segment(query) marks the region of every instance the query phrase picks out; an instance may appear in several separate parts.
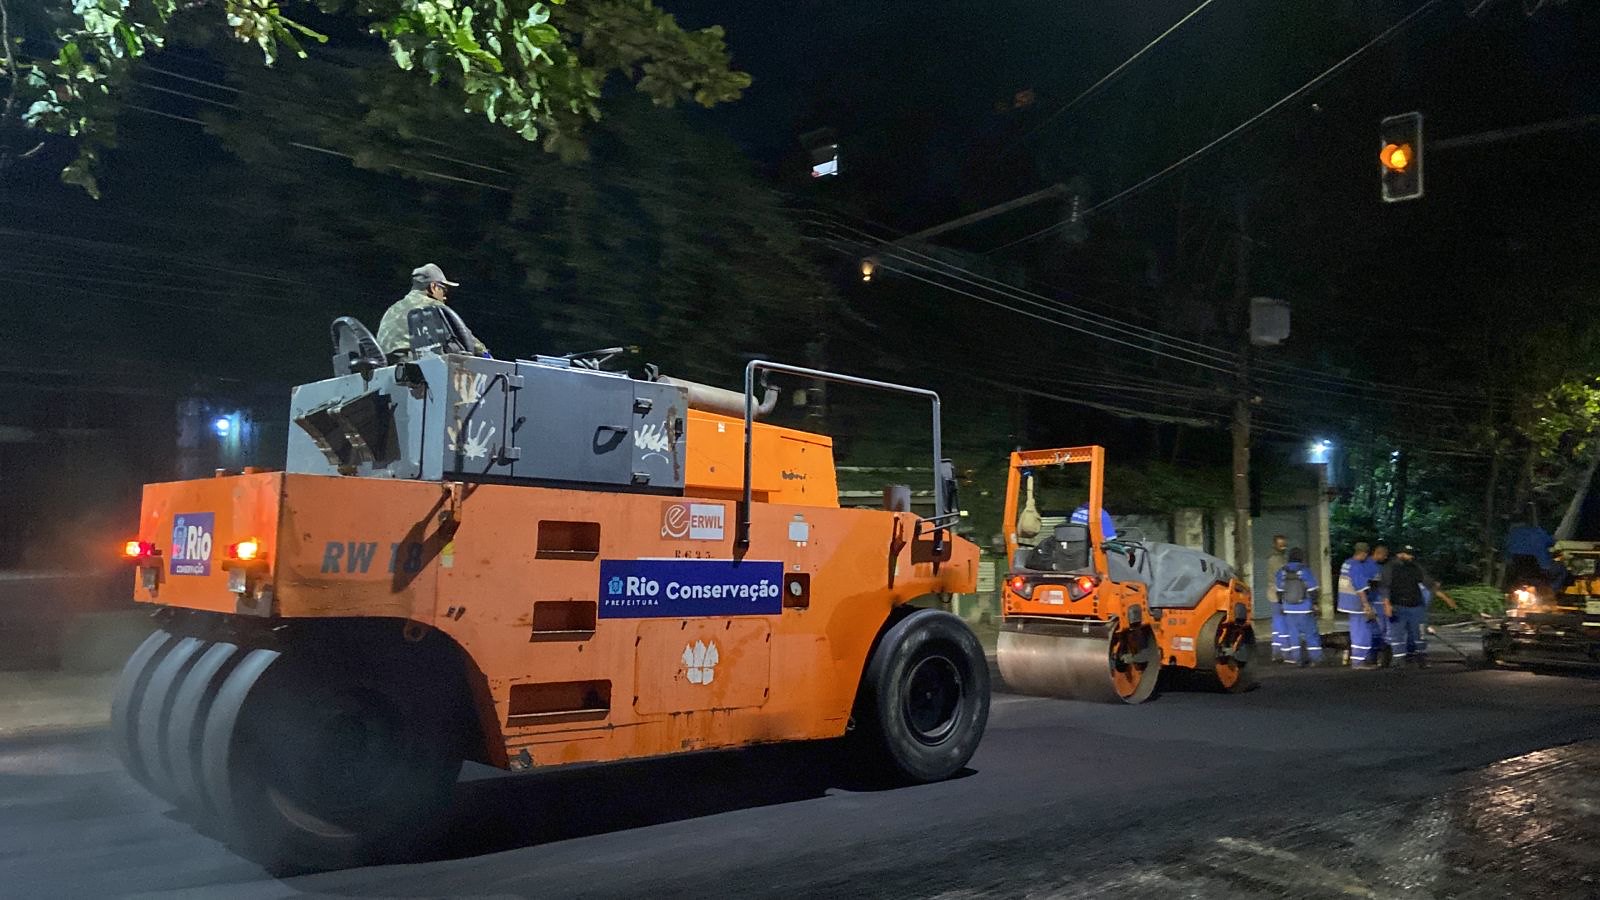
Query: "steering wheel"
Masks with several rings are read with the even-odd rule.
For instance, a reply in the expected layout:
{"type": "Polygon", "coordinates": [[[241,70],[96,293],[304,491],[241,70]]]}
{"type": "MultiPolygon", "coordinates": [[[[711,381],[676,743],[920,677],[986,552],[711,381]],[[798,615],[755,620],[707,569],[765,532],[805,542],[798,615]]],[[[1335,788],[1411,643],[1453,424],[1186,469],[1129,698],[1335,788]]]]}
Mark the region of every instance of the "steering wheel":
{"type": "Polygon", "coordinates": [[[622,347],[613,347],[566,354],[563,358],[568,360],[576,367],[598,370],[617,356],[630,350],[632,348],[622,347]]]}

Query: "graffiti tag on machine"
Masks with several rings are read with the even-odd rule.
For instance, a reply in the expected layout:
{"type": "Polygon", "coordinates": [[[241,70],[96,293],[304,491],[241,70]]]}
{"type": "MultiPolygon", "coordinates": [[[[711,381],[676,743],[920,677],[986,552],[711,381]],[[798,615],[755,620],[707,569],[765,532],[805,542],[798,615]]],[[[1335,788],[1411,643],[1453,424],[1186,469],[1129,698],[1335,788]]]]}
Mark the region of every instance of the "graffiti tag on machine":
{"type": "Polygon", "coordinates": [[[598,615],[602,618],[629,618],[772,615],[781,613],[783,568],[781,562],[717,560],[659,559],[651,560],[601,560],[598,615]]]}
{"type": "Polygon", "coordinates": [[[725,505],[717,503],[668,502],[663,505],[662,526],[662,536],[676,540],[721,541],[725,536],[725,505]]]}
{"type": "Polygon", "coordinates": [[[485,459],[489,456],[490,443],[496,432],[496,428],[485,421],[470,425],[465,419],[457,425],[448,426],[447,433],[452,447],[467,460],[485,459]]]}
{"type": "Polygon", "coordinates": [[[214,541],[214,513],[181,513],[175,517],[169,575],[184,575],[207,576],[212,572],[210,562],[214,541]]]}
{"type": "Polygon", "coordinates": [[[671,442],[665,424],[648,424],[632,432],[635,448],[642,450],[649,451],[653,454],[665,454],[671,447],[671,442]]]}

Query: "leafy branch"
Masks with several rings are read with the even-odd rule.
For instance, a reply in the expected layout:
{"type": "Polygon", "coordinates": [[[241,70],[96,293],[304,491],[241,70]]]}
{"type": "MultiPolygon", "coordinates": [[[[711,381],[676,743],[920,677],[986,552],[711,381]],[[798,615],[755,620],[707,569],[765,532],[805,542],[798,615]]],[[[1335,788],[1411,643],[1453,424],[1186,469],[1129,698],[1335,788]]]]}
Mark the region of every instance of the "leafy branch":
{"type": "MultiPolygon", "coordinates": [[[[315,0],[322,15],[353,19],[385,43],[394,62],[401,70],[425,73],[431,84],[455,91],[463,108],[564,156],[582,156],[584,125],[601,117],[598,103],[606,78],[621,74],[659,106],[690,100],[705,106],[736,99],[749,82],[749,75],[731,70],[721,28],[686,31],[649,0],[315,0]]],[[[22,118],[33,128],[78,139],[79,156],[62,172],[63,179],[99,196],[95,175],[102,150],[115,146],[116,95],[130,80],[136,61],[166,46],[178,24],[219,31],[233,40],[259,48],[264,65],[272,66],[284,52],[304,59],[306,42],[326,43],[328,37],[288,14],[279,0],[76,0],[67,26],[56,33],[61,47],[54,58],[16,65],[7,55],[7,69],[32,101],[22,118]]]]}

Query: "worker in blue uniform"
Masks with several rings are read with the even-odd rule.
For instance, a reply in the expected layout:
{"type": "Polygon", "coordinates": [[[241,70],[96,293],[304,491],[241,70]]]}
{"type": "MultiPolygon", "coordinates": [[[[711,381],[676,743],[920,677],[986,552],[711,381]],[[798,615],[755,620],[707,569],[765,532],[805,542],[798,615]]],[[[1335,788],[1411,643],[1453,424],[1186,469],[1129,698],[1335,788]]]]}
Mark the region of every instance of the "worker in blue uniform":
{"type": "Polygon", "coordinates": [[[1287,662],[1307,665],[1321,661],[1322,651],[1318,628],[1317,595],[1320,586],[1314,574],[1306,565],[1304,549],[1296,547],[1288,551],[1287,562],[1275,575],[1276,604],[1281,610],[1285,624],[1286,644],[1283,655],[1287,662]]]}
{"type": "Polygon", "coordinates": [[[1416,558],[1416,548],[1407,544],[1397,552],[1395,559],[1385,564],[1379,579],[1389,604],[1391,617],[1389,638],[1393,649],[1393,659],[1411,662],[1421,668],[1427,667],[1427,606],[1432,596],[1437,596],[1453,609],[1459,608],[1455,601],[1443,590],[1416,558]]]}
{"type": "Polygon", "coordinates": [[[1387,664],[1390,652],[1389,633],[1389,624],[1391,620],[1390,608],[1381,579],[1383,568],[1390,559],[1390,553],[1387,545],[1380,542],[1373,546],[1369,560],[1372,566],[1368,583],[1367,599],[1377,615],[1377,619],[1370,630],[1369,637],[1372,643],[1371,659],[1377,664],[1387,664]]]}
{"type": "MultiPolygon", "coordinates": [[[[1101,517],[1102,536],[1104,540],[1109,541],[1116,539],[1117,535],[1113,519],[1106,510],[1101,508],[1101,517]]],[[[1069,524],[1081,525],[1087,528],[1089,524],[1089,504],[1083,503],[1071,515],[1069,524]]]]}
{"type": "Polygon", "coordinates": [[[1350,645],[1349,663],[1353,668],[1377,663],[1375,635],[1378,629],[1387,629],[1387,619],[1380,621],[1375,597],[1370,596],[1371,583],[1378,577],[1379,567],[1370,556],[1367,542],[1356,542],[1351,556],[1341,566],[1338,578],[1337,612],[1347,614],[1350,645]]]}
{"type": "Polygon", "coordinates": [[[1273,602],[1271,660],[1280,663],[1286,661],[1286,650],[1289,638],[1287,622],[1280,603],[1273,602]]]}

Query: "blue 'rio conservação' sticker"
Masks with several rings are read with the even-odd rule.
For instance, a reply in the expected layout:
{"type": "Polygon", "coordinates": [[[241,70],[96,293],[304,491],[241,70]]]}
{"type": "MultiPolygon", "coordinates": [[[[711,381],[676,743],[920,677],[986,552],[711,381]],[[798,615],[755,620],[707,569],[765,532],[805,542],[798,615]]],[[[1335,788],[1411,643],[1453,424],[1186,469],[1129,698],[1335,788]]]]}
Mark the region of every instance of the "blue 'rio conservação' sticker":
{"type": "Polygon", "coordinates": [[[208,576],[211,572],[211,561],[214,539],[214,513],[179,513],[175,518],[170,559],[169,574],[208,576]]]}
{"type": "Polygon", "coordinates": [[[602,560],[600,571],[599,612],[600,618],[624,618],[774,615],[782,612],[782,562],[750,561],[666,559],[662,560],[602,560]]]}

